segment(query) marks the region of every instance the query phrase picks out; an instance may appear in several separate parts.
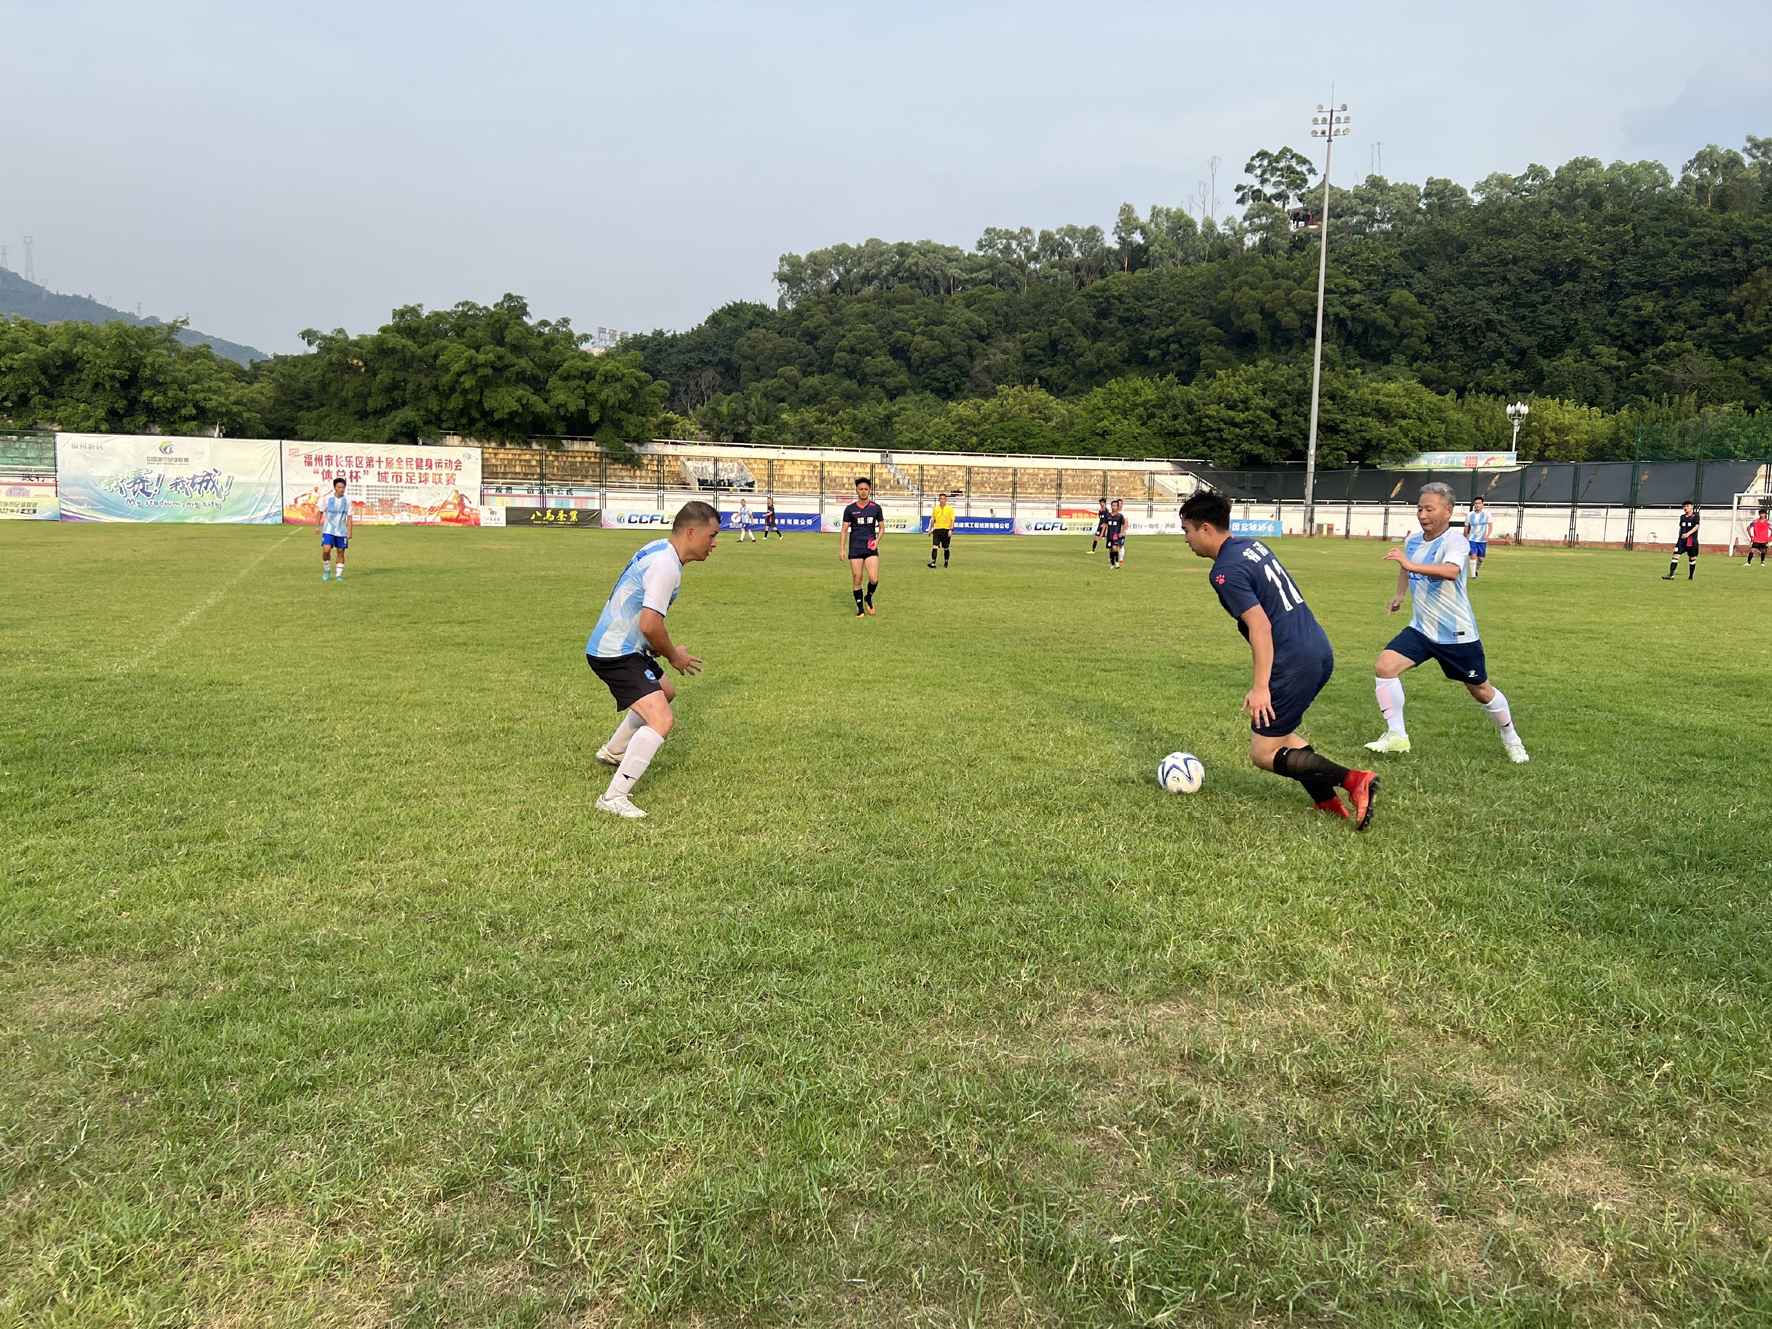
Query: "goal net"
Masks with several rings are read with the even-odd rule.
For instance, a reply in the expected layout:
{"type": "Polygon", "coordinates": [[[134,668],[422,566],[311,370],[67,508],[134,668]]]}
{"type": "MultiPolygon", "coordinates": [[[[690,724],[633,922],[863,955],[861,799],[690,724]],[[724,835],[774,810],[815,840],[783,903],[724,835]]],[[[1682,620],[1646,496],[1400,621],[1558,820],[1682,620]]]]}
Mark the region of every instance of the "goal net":
{"type": "Polygon", "coordinates": [[[1730,529],[1728,551],[1731,558],[1736,554],[1738,547],[1745,549],[1751,543],[1750,526],[1764,515],[1768,522],[1772,522],[1772,494],[1762,493],[1739,493],[1734,496],[1730,529]]]}

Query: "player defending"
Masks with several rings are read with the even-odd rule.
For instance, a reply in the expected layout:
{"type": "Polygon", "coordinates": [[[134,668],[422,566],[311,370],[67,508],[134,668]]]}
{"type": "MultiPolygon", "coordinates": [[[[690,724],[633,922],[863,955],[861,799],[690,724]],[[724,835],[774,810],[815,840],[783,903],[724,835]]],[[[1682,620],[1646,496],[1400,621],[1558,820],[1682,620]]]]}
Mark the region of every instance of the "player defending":
{"type": "Polygon", "coordinates": [[[764,515],[764,527],[763,538],[767,539],[770,534],[775,534],[779,540],[782,536],[777,524],[777,519],[773,497],[766,498],[766,507],[764,515]]]}
{"type": "Polygon", "coordinates": [[[1108,500],[1104,496],[1099,502],[1097,525],[1090,549],[1091,554],[1095,553],[1099,542],[1105,537],[1106,525],[1110,515],[1108,500]]]}
{"type": "Polygon", "coordinates": [[[1111,511],[1102,523],[1105,536],[1110,568],[1118,568],[1123,561],[1126,526],[1127,520],[1122,511],[1122,501],[1117,499],[1113,501],[1111,511]]]}
{"type": "Polygon", "coordinates": [[[1223,607],[1235,618],[1253,653],[1253,681],[1241,707],[1251,718],[1251,761],[1256,767],[1299,781],[1320,811],[1354,820],[1356,831],[1369,827],[1380,780],[1374,772],[1344,768],[1317,754],[1296,732],[1308,707],[1331,678],[1334,657],[1328,639],[1285,569],[1262,542],[1229,534],[1231,506],[1225,495],[1203,490],[1189,497],[1181,508],[1185,539],[1196,556],[1213,559],[1209,580],[1223,607]],[[1334,790],[1346,789],[1354,805],[1351,814],[1334,790]]]}
{"type": "Polygon", "coordinates": [[[1767,511],[1762,510],[1749,525],[1748,532],[1750,547],[1745,566],[1752,566],[1754,554],[1758,553],[1761,567],[1765,567],[1768,544],[1772,542],[1772,520],[1768,519],[1767,511]]]}
{"type": "Polygon", "coordinates": [[[702,661],[671,641],[664,619],[679,590],[683,564],[708,559],[716,544],[721,519],[716,509],[703,501],[690,501],[676,513],[670,537],[643,544],[624,568],[587,642],[587,663],[612,693],[617,708],[628,712],[607,743],[595,754],[598,761],[618,767],[605,793],[595,802],[596,809],[626,818],[646,817],[627,797],[672,729],[675,689],[664,673],[663,661],[687,676],[700,672],[702,661]]]}
{"type": "Polygon", "coordinates": [[[871,481],[863,476],[855,479],[856,501],[846,506],[843,512],[840,534],[840,556],[848,559],[852,572],[852,587],[856,605],[856,616],[874,615],[873,597],[877,589],[879,574],[878,550],[880,534],[884,527],[883,511],[871,497],[871,481]],[[866,575],[865,597],[863,589],[864,570],[866,575]]]}
{"type": "Polygon", "coordinates": [[[751,529],[751,515],[746,497],[741,496],[734,523],[739,529],[739,542],[749,539],[753,542],[757,542],[757,536],[751,529]]]}
{"type": "Polygon", "coordinates": [[[1492,519],[1485,507],[1485,500],[1479,497],[1474,499],[1465,524],[1465,536],[1470,549],[1470,575],[1473,580],[1480,576],[1480,569],[1486,557],[1487,545],[1492,519]]]}
{"type": "Polygon", "coordinates": [[[1661,579],[1670,580],[1675,578],[1680,557],[1683,552],[1688,560],[1688,580],[1693,580],[1699,549],[1698,533],[1700,518],[1696,512],[1694,503],[1687,501],[1683,505],[1674,552],[1670,564],[1670,571],[1661,579]]]}
{"type": "Polygon", "coordinates": [[[955,509],[949,504],[947,494],[939,494],[930,521],[932,545],[931,558],[927,566],[935,569],[938,553],[941,558],[942,566],[946,568],[951,552],[951,537],[955,521],[955,509]]]}
{"type": "Polygon", "coordinates": [[[1431,658],[1439,662],[1445,677],[1464,684],[1497,727],[1509,759],[1519,765],[1530,758],[1514,727],[1507,698],[1489,682],[1484,654],[1466,589],[1470,549],[1466,537],[1450,527],[1454,501],[1451,487],[1437,482],[1423,486],[1418,501],[1418,520],[1422,530],[1407,537],[1403,550],[1390,549],[1383,558],[1399,564],[1397,589],[1388,606],[1390,614],[1400,610],[1407,592],[1413,601],[1412,621],[1379,655],[1375,668],[1376,699],[1387,722],[1387,734],[1365,746],[1376,752],[1408,752],[1411,748],[1404,724],[1404,692],[1399,676],[1431,658]]]}
{"type": "Polygon", "coordinates": [[[351,500],[346,496],[346,480],[338,476],[333,480],[332,493],[323,497],[319,505],[321,537],[322,581],[327,581],[329,570],[335,572],[336,579],[342,580],[345,554],[352,531],[353,513],[351,500]],[[334,557],[335,561],[329,566],[328,559],[334,557]]]}

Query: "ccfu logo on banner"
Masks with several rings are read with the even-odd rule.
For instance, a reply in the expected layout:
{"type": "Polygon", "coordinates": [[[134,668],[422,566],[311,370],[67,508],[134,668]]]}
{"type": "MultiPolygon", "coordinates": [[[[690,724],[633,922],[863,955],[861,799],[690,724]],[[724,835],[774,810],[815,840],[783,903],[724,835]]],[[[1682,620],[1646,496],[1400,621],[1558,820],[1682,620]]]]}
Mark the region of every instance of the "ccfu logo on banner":
{"type": "Polygon", "coordinates": [[[61,521],[273,524],[279,521],[278,445],[275,441],[197,437],[172,438],[64,433],[56,437],[56,459],[61,521]]]}
{"type": "Polygon", "coordinates": [[[331,491],[334,478],[345,478],[355,521],[362,524],[480,525],[481,449],[473,447],[387,447],[383,445],[285,442],[282,448],[282,519],[290,523],[317,524],[319,497],[331,491]]]}

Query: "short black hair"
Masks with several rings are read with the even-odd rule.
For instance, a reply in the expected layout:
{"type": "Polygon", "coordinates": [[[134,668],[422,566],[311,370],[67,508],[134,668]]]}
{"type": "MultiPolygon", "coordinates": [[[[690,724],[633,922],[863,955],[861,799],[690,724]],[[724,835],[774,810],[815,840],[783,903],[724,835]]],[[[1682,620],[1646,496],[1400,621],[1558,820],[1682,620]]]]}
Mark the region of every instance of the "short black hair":
{"type": "Polygon", "coordinates": [[[862,484],[868,484],[871,490],[871,478],[863,476],[857,476],[854,481],[854,485],[858,486],[862,484]]]}
{"type": "Polygon", "coordinates": [[[1227,496],[1214,490],[1201,489],[1188,497],[1181,506],[1180,515],[1184,522],[1190,522],[1197,526],[1210,525],[1220,531],[1229,532],[1231,517],[1231,503],[1227,496]]]}
{"type": "Polygon", "coordinates": [[[345,477],[334,477],[333,482],[334,485],[345,484],[346,482],[345,477]]]}
{"type": "Polygon", "coordinates": [[[1116,498],[1112,500],[1112,505],[1119,506],[1123,504],[1123,500],[1116,498]]]}
{"type": "Polygon", "coordinates": [[[672,533],[676,534],[691,527],[710,525],[718,526],[720,521],[719,513],[713,506],[703,501],[695,500],[683,505],[676,514],[672,526],[672,533]]]}
{"type": "Polygon", "coordinates": [[[1695,507],[1695,502],[1691,500],[1687,500],[1682,503],[1682,507],[1695,507]]]}

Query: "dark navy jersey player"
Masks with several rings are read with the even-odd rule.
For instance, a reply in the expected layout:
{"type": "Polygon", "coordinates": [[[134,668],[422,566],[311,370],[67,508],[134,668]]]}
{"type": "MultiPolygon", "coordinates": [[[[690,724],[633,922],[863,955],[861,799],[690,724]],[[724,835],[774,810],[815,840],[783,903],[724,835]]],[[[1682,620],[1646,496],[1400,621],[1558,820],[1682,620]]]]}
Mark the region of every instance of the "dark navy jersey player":
{"type": "Polygon", "coordinates": [[[879,540],[884,528],[884,515],[880,505],[873,501],[870,480],[862,476],[855,480],[856,500],[843,509],[840,543],[852,569],[852,589],[856,606],[856,616],[875,613],[873,602],[879,579],[879,540]],[[866,577],[865,594],[863,588],[864,572],[866,577]]]}
{"type": "Polygon", "coordinates": [[[1099,542],[1105,535],[1107,524],[1110,514],[1107,498],[1103,498],[1100,502],[1098,511],[1097,524],[1089,553],[1094,553],[1099,542]]]}
{"type": "Polygon", "coordinates": [[[1345,768],[1319,755],[1297,733],[1305,712],[1332,676],[1334,660],[1329,640],[1288,572],[1262,541],[1230,536],[1230,501],[1223,495],[1203,490],[1190,497],[1181,509],[1185,538],[1195,555],[1214,560],[1208,579],[1223,608],[1235,619],[1252,652],[1253,679],[1243,705],[1251,720],[1251,761],[1257,767],[1299,781],[1320,811],[1343,817],[1351,816],[1335,792],[1337,785],[1351,796],[1356,830],[1369,826],[1379,779],[1373,772],[1345,768]]]}
{"type": "Polygon", "coordinates": [[[1110,568],[1117,568],[1123,560],[1127,523],[1127,519],[1122,511],[1120,500],[1114,500],[1112,510],[1102,523],[1102,529],[1106,540],[1110,568]]]}
{"type": "Polygon", "coordinates": [[[1695,574],[1696,560],[1699,553],[1699,535],[1700,517],[1693,503],[1688,502],[1683,505],[1682,514],[1679,519],[1679,528],[1669,572],[1663,579],[1675,579],[1680,556],[1684,554],[1688,560],[1688,581],[1692,580],[1695,574]]]}

